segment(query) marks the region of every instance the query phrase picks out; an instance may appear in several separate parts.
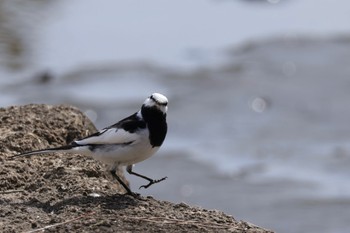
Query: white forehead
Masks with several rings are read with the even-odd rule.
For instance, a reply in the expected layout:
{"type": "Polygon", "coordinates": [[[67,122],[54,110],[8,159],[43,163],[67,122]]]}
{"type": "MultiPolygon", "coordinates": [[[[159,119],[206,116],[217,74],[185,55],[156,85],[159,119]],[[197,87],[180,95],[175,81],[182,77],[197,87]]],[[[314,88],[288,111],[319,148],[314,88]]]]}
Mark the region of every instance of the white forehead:
{"type": "Polygon", "coordinates": [[[163,95],[158,93],[153,93],[152,95],[145,100],[144,105],[145,106],[151,107],[155,106],[163,112],[166,112],[167,110],[168,99],[163,95]]]}
{"type": "Polygon", "coordinates": [[[163,95],[159,93],[153,93],[150,97],[150,98],[155,100],[157,103],[162,104],[166,104],[168,103],[168,99],[163,95]]]}

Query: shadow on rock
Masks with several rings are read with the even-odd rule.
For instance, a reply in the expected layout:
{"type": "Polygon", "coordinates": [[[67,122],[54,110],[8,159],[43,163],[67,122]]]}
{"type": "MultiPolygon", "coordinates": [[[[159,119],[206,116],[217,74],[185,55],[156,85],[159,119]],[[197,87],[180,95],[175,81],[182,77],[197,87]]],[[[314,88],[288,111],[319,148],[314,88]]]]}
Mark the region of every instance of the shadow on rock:
{"type": "Polygon", "coordinates": [[[142,200],[133,197],[128,195],[116,194],[115,195],[95,197],[87,196],[77,196],[66,199],[58,202],[52,205],[48,202],[43,202],[35,198],[33,198],[27,202],[19,203],[15,203],[12,205],[19,206],[27,206],[36,208],[41,209],[46,213],[57,212],[61,211],[66,208],[72,206],[76,206],[82,208],[91,208],[98,207],[102,209],[120,210],[123,209],[138,205],[142,200]]]}

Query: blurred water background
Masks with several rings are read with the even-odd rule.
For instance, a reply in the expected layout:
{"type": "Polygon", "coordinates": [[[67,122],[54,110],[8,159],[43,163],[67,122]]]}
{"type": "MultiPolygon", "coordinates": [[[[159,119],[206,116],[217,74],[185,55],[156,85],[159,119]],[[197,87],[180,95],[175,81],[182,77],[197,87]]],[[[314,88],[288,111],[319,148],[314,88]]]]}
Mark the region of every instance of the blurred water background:
{"type": "MultiPolygon", "coordinates": [[[[99,128],[112,124],[137,110],[146,96],[155,91],[167,95],[169,99],[169,132],[165,144],[155,157],[136,166],[135,171],[157,178],[168,176],[168,180],[139,192],[159,199],[192,204],[225,211],[233,216],[279,232],[350,232],[350,141],[350,109],[348,105],[350,98],[350,2],[346,0],[235,0],[119,1],[67,0],[55,1],[33,0],[0,0],[0,103],[2,107],[27,103],[70,104],[80,107],[99,128]]],[[[128,176],[134,189],[143,184],[142,180],[128,176]]]]}

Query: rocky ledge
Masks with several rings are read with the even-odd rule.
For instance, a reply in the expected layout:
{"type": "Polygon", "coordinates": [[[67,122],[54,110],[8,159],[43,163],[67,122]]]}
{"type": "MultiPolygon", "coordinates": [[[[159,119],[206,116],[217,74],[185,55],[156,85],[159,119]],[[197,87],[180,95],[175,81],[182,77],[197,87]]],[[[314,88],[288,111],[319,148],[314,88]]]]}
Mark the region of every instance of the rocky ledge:
{"type": "Polygon", "coordinates": [[[231,216],[216,210],[207,210],[182,203],[178,204],[156,200],[151,197],[144,197],[136,198],[121,194],[123,190],[105,170],[103,165],[91,159],[78,155],[56,154],[26,158],[9,159],[9,157],[17,153],[67,144],[75,139],[83,137],[96,131],[95,127],[86,116],[77,109],[69,106],[27,105],[0,109],[0,146],[0,232],[262,232],[272,232],[243,221],[237,221],[231,216]]]}

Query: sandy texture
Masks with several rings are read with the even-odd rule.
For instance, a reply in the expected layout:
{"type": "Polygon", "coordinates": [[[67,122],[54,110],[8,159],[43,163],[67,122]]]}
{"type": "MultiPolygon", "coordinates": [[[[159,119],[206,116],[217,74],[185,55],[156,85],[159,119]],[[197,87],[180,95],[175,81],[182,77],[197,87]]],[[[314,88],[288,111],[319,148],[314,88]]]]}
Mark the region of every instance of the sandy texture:
{"type": "Polygon", "coordinates": [[[92,123],[77,109],[67,106],[29,105],[25,106],[0,109],[0,146],[0,232],[129,232],[216,232],[220,231],[241,232],[271,232],[242,221],[237,221],[232,217],[221,212],[192,207],[182,203],[178,204],[156,200],[151,197],[144,197],[136,198],[120,194],[124,191],[105,170],[104,166],[94,160],[77,155],[56,154],[27,158],[9,159],[10,155],[32,150],[63,145],[73,140],[88,135],[96,130],[92,123]]]}

